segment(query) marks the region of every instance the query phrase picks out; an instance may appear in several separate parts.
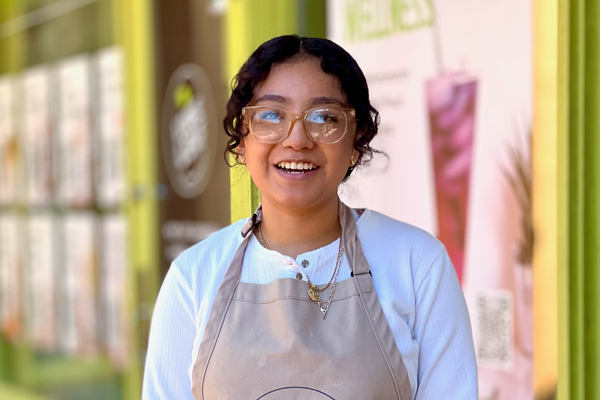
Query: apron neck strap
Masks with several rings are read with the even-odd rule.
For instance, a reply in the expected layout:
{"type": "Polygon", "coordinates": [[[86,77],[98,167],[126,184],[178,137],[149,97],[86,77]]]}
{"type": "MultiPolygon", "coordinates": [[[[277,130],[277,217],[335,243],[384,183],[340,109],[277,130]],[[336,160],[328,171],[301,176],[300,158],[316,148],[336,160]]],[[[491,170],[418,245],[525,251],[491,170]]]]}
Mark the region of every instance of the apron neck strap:
{"type": "MultiPolygon", "coordinates": [[[[363,252],[357,232],[357,228],[353,213],[349,207],[339,200],[338,207],[340,225],[342,230],[341,240],[343,240],[344,251],[353,275],[361,275],[369,273],[369,266],[363,252]]],[[[246,220],[242,228],[241,235],[245,240],[242,246],[245,250],[247,243],[247,236],[262,219],[262,205],[260,205],[252,216],[246,220]]],[[[243,250],[239,254],[243,257],[243,250]]]]}
{"type": "Polygon", "coordinates": [[[351,209],[339,200],[339,213],[340,223],[342,230],[342,238],[344,247],[344,251],[353,275],[356,276],[367,274],[370,272],[369,266],[362,250],[362,247],[357,232],[357,226],[351,209]]]}
{"type": "Polygon", "coordinates": [[[247,238],[246,237],[253,229],[257,224],[261,222],[262,218],[262,203],[257,209],[255,213],[249,218],[246,221],[242,227],[241,234],[243,238],[247,238]]]}

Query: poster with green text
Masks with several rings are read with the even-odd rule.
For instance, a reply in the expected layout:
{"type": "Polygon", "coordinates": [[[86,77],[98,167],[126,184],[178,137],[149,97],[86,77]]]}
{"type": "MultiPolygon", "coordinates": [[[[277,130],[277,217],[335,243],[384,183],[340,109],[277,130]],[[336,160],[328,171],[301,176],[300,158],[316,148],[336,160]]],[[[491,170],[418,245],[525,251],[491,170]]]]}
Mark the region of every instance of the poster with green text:
{"type": "Polygon", "coordinates": [[[530,1],[446,0],[328,0],[328,37],[343,46],[357,61],[367,78],[372,104],[381,114],[380,131],[371,145],[384,153],[376,154],[368,167],[358,170],[340,190],[341,197],[349,206],[370,208],[419,227],[433,234],[445,245],[467,299],[473,329],[479,376],[480,400],[533,400],[532,252],[530,134],[532,109],[532,13],[530,1]]]}

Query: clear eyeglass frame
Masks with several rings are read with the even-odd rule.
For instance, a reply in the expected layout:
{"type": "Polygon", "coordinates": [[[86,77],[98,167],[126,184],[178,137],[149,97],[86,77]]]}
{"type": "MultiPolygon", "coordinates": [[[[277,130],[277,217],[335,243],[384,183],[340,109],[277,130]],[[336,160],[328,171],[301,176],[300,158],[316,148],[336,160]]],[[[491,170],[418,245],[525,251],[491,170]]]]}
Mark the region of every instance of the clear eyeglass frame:
{"type": "Polygon", "coordinates": [[[254,137],[260,142],[268,144],[273,144],[281,142],[289,137],[294,124],[297,120],[302,120],[304,131],[311,141],[321,144],[334,144],[341,141],[348,131],[349,123],[356,118],[354,109],[339,107],[317,107],[309,109],[301,113],[295,113],[282,107],[276,106],[247,106],[242,108],[242,115],[247,118],[249,130],[254,137]],[[344,133],[336,140],[332,142],[327,142],[316,140],[309,132],[306,125],[307,118],[310,114],[320,110],[333,110],[342,112],[345,117],[344,133]],[[252,126],[252,117],[257,111],[271,109],[282,111],[291,117],[289,124],[288,132],[279,139],[272,141],[265,140],[254,133],[252,126]]]}

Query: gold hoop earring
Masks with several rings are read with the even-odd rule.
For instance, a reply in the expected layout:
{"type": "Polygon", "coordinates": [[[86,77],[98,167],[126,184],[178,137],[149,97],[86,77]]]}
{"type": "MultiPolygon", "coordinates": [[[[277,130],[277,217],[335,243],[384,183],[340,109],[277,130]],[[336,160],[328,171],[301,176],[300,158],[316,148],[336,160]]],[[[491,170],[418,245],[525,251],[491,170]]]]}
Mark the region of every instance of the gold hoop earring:
{"type": "Polygon", "coordinates": [[[353,167],[355,166],[358,160],[357,158],[355,161],[354,155],[352,155],[350,161],[351,161],[350,166],[353,167]]]}

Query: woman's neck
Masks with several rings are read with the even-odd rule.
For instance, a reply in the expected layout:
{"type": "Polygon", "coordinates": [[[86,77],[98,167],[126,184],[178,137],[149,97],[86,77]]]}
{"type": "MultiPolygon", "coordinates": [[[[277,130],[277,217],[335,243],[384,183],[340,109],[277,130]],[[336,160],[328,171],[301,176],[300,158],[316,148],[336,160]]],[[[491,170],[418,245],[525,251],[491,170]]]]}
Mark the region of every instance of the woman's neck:
{"type": "Polygon", "coordinates": [[[261,225],[261,230],[268,247],[294,259],[300,254],[328,245],[341,236],[341,228],[339,223],[338,208],[338,202],[332,202],[326,206],[309,210],[300,209],[279,208],[263,203],[263,221],[261,225]]]}

